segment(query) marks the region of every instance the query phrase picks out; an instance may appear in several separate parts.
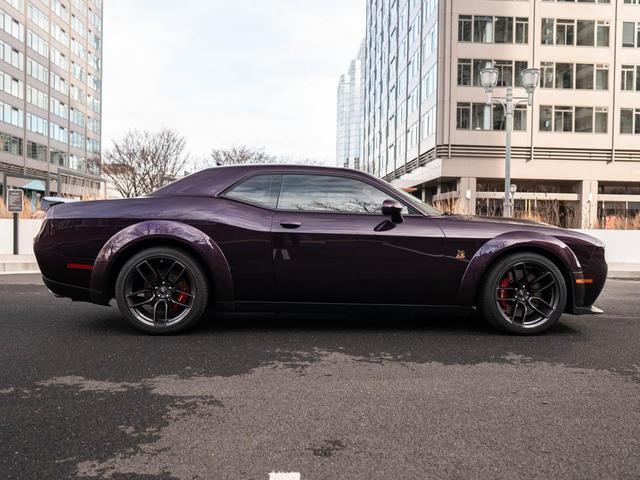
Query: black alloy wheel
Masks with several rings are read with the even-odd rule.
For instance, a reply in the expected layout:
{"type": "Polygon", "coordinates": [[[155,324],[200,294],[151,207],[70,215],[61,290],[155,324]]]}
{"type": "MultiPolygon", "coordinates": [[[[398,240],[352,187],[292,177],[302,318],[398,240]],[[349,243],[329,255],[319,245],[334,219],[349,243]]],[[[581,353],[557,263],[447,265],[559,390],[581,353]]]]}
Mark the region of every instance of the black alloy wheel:
{"type": "Polygon", "coordinates": [[[533,253],[517,253],[503,258],[489,270],[481,289],[479,306],[487,320],[496,327],[512,333],[527,334],[538,333],[547,329],[557,322],[565,308],[567,295],[566,285],[563,275],[555,264],[546,257],[533,253]]]}
{"type": "Polygon", "coordinates": [[[125,319],[135,327],[150,333],[177,333],[195,324],[202,316],[208,303],[209,291],[206,277],[201,267],[193,258],[177,249],[161,247],[157,247],[140,252],[127,261],[121,270],[116,283],[116,299],[120,310],[125,319]]]}

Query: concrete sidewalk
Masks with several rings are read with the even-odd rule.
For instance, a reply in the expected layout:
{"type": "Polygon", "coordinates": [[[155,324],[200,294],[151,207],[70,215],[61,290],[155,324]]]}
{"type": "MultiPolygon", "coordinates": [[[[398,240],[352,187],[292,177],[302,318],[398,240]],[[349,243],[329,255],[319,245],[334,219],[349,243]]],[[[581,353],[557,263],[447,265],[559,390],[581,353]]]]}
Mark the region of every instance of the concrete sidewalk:
{"type": "Polygon", "coordinates": [[[634,263],[609,263],[608,275],[607,277],[611,279],[625,279],[640,280],[640,264],[634,263]]]}
{"type": "MultiPolygon", "coordinates": [[[[0,255],[0,275],[4,274],[39,273],[39,269],[36,261],[34,255],[0,255]]],[[[621,279],[627,279],[640,280],[640,264],[636,263],[611,263],[609,266],[608,278],[621,279]]]]}

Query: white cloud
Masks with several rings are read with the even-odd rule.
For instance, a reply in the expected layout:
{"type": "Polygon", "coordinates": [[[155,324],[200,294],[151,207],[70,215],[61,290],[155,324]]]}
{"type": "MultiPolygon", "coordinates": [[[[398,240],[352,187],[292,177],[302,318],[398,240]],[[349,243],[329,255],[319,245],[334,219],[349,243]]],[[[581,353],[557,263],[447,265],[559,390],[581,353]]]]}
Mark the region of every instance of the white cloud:
{"type": "Polygon", "coordinates": [[[103,133],[105,147],[129,128],[152,129],[168,126],[178,129],[187,137],[190,151],[197,155],[206,155],[211,148],[244,144],[263,147],[271,154],[295,157],[310,157],[332,163],[335,155],[336,88],[339,75],[346,71],[364,33],[364,0],[198,0],[110,0],[105,3],[103,133]]]}

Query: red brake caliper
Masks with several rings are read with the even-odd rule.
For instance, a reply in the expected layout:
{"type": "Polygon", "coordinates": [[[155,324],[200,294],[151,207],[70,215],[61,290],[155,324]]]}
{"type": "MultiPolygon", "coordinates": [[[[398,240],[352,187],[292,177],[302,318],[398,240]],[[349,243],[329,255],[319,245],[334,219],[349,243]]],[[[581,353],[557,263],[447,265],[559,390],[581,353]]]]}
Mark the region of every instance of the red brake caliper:
{"type": "MultiPolygon", "coordinates": [[[[190,293],[190,290],[188,285],[184,285],[186,286],[180,288],[181,292],[176,295],[175,300],[180,303],[182,304],[186,304],[188,305],[187,301],[189,297],[186,293],[190,293]]],[[[179,309],[184,307],[182,307],[174,303],[175,304],[171,304],[171,310],[175,312],[179,309]]]]}
{"type": "MultiPolygon", "coordinates": [[[[508,290],[499,290],[498,298],[501,299],[505,299],[499,302],[503,310],[507,311],[509,305],[507,301],[506,300],[508,297],[508,290]]],[[[500,287],[503,288],[508,288],[510,283],[508,278],[504,278],[500,283],[500,287]]]]}

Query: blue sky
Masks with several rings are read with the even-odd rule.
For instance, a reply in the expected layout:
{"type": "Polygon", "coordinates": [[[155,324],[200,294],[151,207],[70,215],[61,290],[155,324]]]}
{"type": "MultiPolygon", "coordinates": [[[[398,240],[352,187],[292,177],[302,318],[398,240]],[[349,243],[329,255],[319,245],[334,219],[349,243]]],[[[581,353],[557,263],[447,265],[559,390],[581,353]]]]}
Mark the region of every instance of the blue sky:
{"type": "Polygon", "coordinates": [[[105,4],[103,106],[103,143],[106,148],[129,128],[156,129],[165,126],[177,129],[187,137],[189,150],[195,155],[204,156],[213,148],[244,144],[263,148],[274,155],[314,159],[333,164],[335,154],[336,92],[339,75],[347,70],[350,61],[355,55],[364,34],[365,0],[108,0],[105,4]]]}

